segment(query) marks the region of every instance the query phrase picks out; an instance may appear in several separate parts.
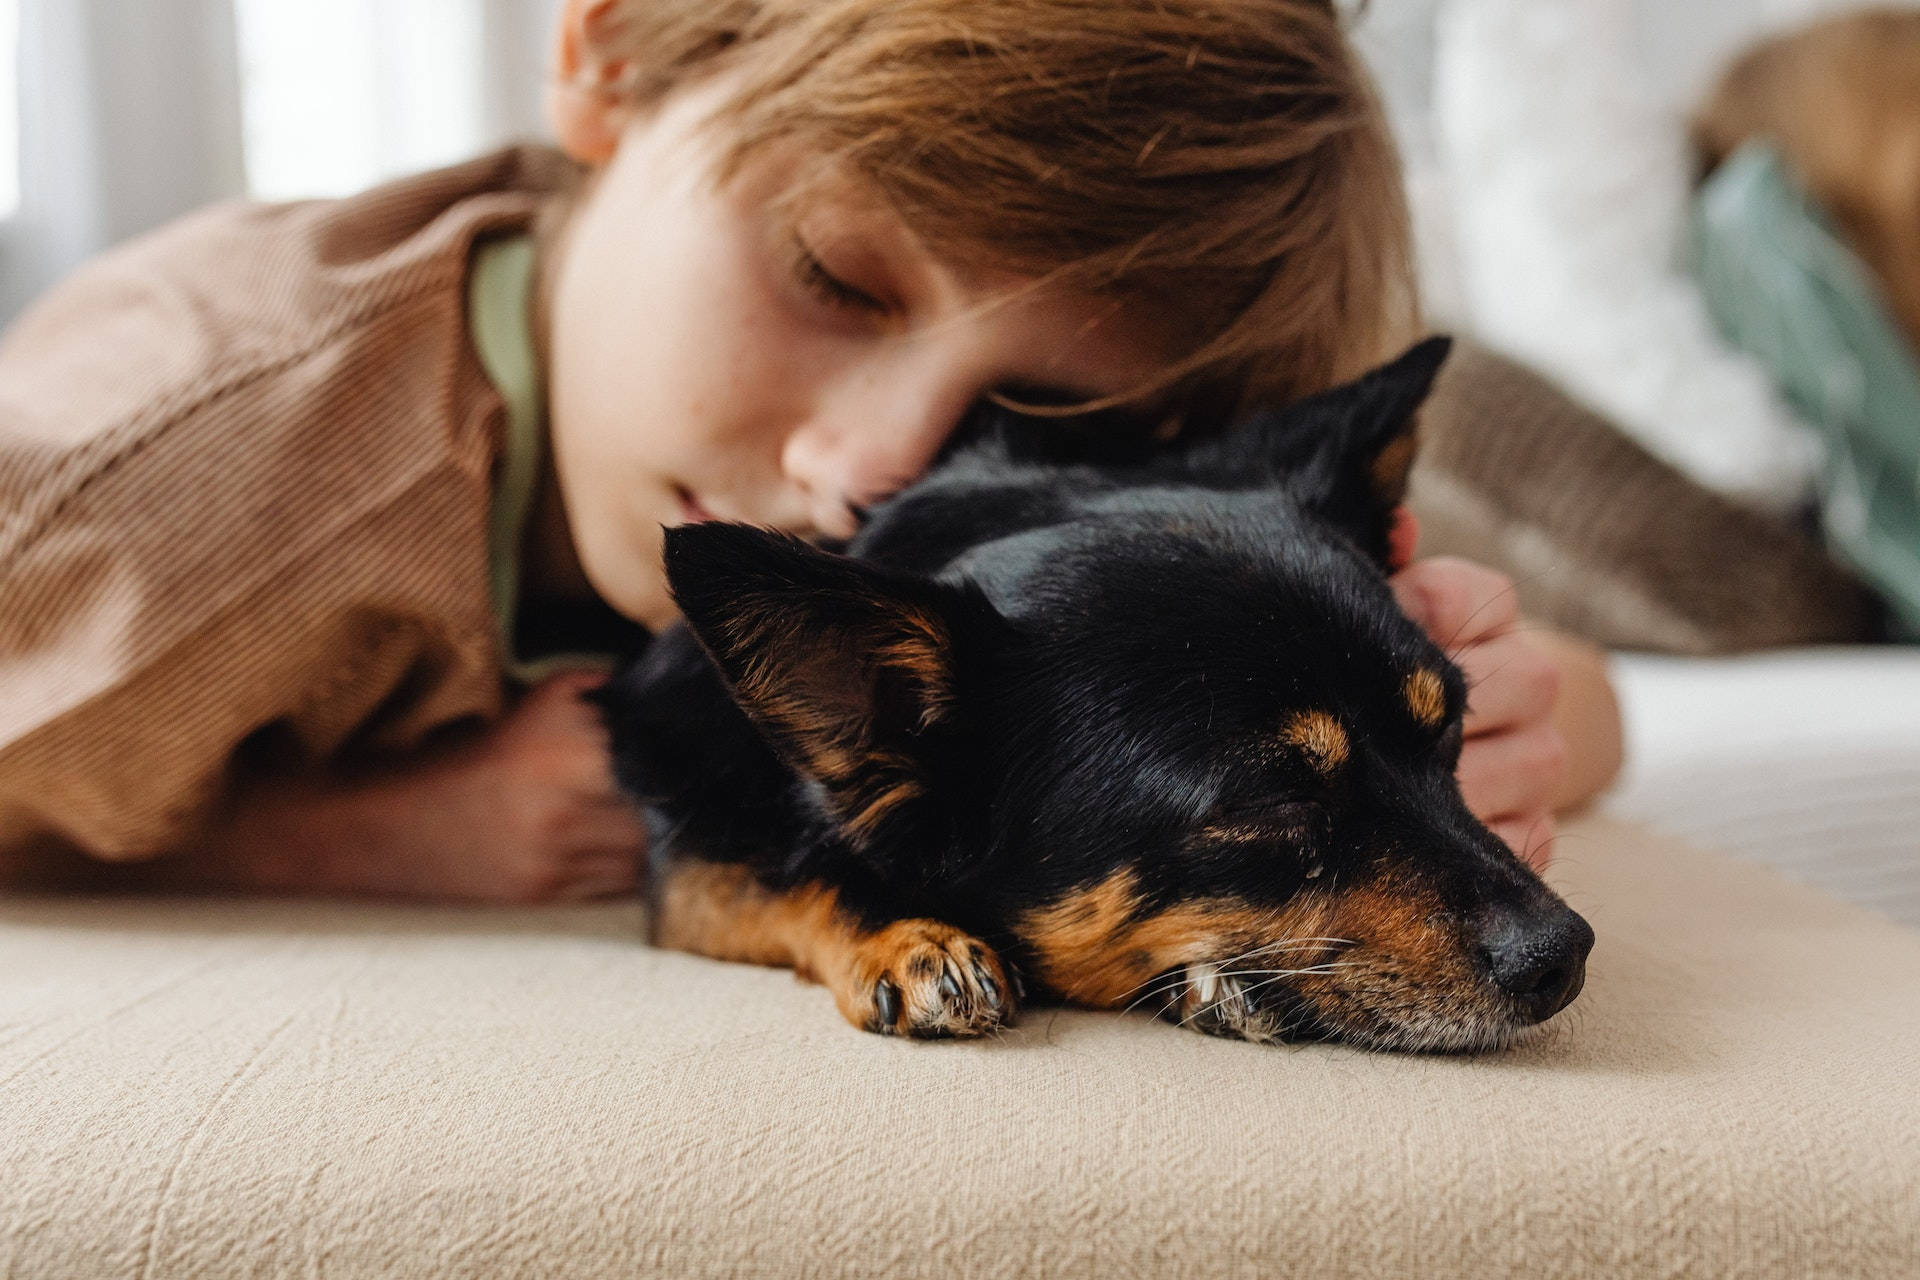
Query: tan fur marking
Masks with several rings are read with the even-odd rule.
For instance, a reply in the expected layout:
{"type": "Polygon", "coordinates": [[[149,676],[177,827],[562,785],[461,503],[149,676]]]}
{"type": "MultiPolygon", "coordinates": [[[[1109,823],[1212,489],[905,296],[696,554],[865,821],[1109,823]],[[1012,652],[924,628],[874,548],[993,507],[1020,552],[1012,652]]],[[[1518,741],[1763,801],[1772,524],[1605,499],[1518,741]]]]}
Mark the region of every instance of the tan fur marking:
{"type": "Polygon", "coordinates": [[[654,924],[654,944],[724,960],[788,968],[829,988],[842,1015],[854,1026],[872,1030],[877,1023],[876,984],[886,978],[898,991],[898,1019],[887,1028],[901,1034],[975,1035],[1000,1027],[1012,1014],[1011,985],[993,950],[957,928],[932,919],[905,919],[869,931],[840,909],[836,893],[822,885],[810,885],[783,892],[768,891],[745,867],[685,861],[672,867],[660,889],[654,924]],[[998,1001],[991,998],[977,977],[983,970],[996,986],[998,1001]],[[942,988],[942,977],[950,978],[962,992],[957,999],[942,988]]]}
{"type": "Polygon", "coordinates": [[[1309,894],[1280,909],[1260,909],[1234,899],[1207,899],[1184,902],[1140,919],[1133,918],[1138,906],[1137,882],[1131,870],[1123,870],[1098,883],[1024,915],[1016,929],[1034,952],[1038,975],[1063,996],[1091,1007],[1116,1007],[1138,997],[1144,985],[1169,968],[1246,950],[1275,939],[1325,934],[1319,925],[1328,913],[1325,900],[1309,894]]]}
{"type": "Polygon", "coordinates": [[[917,685],[924,702],[921,721],[924,729],[950,712],[952,702],[951,661],[947,636],[942,621],[918,609],[908,609],[897,615],[899,621],[911,626],[912,632],[878,648],[875,653],[886,665],[910,675],[917,685]]]}
{"type": "Polygon", "coordinates": [[[840,918],[836,895],[825,887],[813,886],[778,895],[765,889],[746,868],[735,865],[686,862],[675,865],[662,884],[654,917],[654,940],[657,945],[730,961],[796,968],[809,977],[814,971],[804,962],[831,948],[835,939],[850,937],[851,925],[840,918]]]}
{"type": "MultiPolygon", "coordinates": [[[[738,697],[747,712],[785,737],[778,747],[789,762],[822,783],[849,836],[859,843],[870,839],[887,814],[924,791],[914,759],[877,746],[870,722],[877,668],[905,679],[917,701],[919,728],[927,728],[950,711],[952,696],[948,641],[939,616],[912,606],[901,606],[888,612],[890,627],[874,627],[870,648],[864,650],[849,636],[824,649],[821,641],[787,637],[747,665],[735,683],[738,697]]],[[[745,612],[730,625],[742,637],[788,624],[745,612]]]]}
{"type": "Polygon", "coordinates": [[[1330,714],[1320,711],[1301,712],[1290,720],[1283,731],[1283,740],[1305,754],[1312,767],[1322,775],[1330,776],[1338,772],[1350,756],[1350,742],[1344,729],[1330,714]]]}
{"type": "Polygon", "coordinates": [[[1407,885],[1376,882],[1356,887],[1339,895],[1333,915],[1333,927],[1338,935],[1364,941],[1370,949],[1405,959],[1426,972],[1437,972],[1451,962],[1454,949],[1450,932],[1433,928],[1428,919],[1439,911],[1439,902],[1426,891],[1407,885]]]}
{"type": "Polygon", "coordinates": [[[848,834],[858,841],[864,842],[871,837],[880,824],[893,809],[922,795],[925,789],[918,781],[904,776],[884,784],[877,795],[860,795],[855,805],[849,805],[850,811],[843,815],[843,822],[848,834]]]}
{"type": "Polygon", "coordinates": [[[1273,840],[1273,832],[1266,828],[1248,825],[1212,825],[1198,831],[1198,838],[1203,841],[1236,844],[1248,844],[1267,843],[1273,840]]]}
{"type": "Polygon", "coordinates": [[[1403,692],[1410,711],[1416,721],[1429,728],[1438,727],[1445,718],[1445,695],[1443,682],[1437,673],[1425,668],[1413,672],[1406,680],[1403,692]]]}
{"type": "Polygon", "coordinates": [[[1205,1018],[1256,1041],[1285,1036],[1289,1015],[1255,1010],[1245,996],[1282,967],[1295,970],[1284,982],[1318,1020],[1353,1042],[1385,1048],[1462,1048],[1500,1044],[1513,1030],[1510,1012],[1478,973],[1456,922],[1449,919],[1433,890],[1414,879],[1396,877],[1302,895],[1282,909],[1262,910],[1231,900],[1190,901],[1137,921],[1137,881],[1125,870],[1023,917],[1018,930],[1033,952],[1035,971],[1050,987],[1080,1004],[1113,1008],[1173,999],[1169,1017],[1195,1027],[1205,1018]],[[1187,970],[1165,986],[1155,986],[1155,978],[1184,966],[1187,970]],[[1312,940],[1341,939],[1316,948],[1312,940]],[[1260,950],[1286,943],[1284,951],[1260,950]]]}

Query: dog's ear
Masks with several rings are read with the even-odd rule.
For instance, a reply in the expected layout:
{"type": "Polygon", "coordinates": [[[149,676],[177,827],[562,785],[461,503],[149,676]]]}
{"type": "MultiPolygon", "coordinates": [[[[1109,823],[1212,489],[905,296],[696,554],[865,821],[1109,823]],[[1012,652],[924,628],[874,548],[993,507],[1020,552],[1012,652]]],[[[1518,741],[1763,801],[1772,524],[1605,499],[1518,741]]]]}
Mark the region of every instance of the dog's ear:
{"type": "Polygon", "coordinates": [[[1404,500],[1417,445],[1418,412],[1452,346],[1448,337],[1431,337],[1397,359],[1351,382],[1281,410],[1255,413],[1216,438],[1198,443],[1187,457],[1188,468],[1230,487],[1277,482],[1349,535],[1382,566],[1387,564],[1394,511],[1404,500]]]}
{"type": "Polygon", "coordinates": [[[665,534],[665,562],[670,586],[687,622],[727,681],[737,702],[787,764],[808,779],[853,849],[881,865],[890,835],[915,824],[915,809],[930,790],[930,766],[954,723],[956,632],[992,607],[958,590],[815,549],[792,537],[747,526],[715,522],[671,528],[665,534]]]}

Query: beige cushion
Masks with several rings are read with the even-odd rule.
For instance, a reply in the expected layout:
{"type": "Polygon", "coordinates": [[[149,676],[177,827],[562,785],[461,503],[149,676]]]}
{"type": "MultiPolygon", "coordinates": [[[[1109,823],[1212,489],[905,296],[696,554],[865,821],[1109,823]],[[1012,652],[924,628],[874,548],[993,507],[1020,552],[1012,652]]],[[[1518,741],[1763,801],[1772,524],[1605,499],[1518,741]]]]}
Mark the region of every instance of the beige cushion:
{"type": "Polygon", "coordinates": [[[0,1275],[86,1278],[667,1276],[1486,1277],[1915,1277],[1920,1265],[1920,936],[1747,865],[1593,820],[1567,831],[1551,877],[1598,931],[1585,994],[1532,1045],[1479,1059],[1371,1055],[1337,1047],[1268,1048],[1209,1039],[1141,1018],[1041,1010],[993,1043],[904,1043],[842,1025],[825,993],[779,972],[728,966],[639,946],[634,906],[507,912],[243,903],[30,900],[0,906],[0,1275]]]}

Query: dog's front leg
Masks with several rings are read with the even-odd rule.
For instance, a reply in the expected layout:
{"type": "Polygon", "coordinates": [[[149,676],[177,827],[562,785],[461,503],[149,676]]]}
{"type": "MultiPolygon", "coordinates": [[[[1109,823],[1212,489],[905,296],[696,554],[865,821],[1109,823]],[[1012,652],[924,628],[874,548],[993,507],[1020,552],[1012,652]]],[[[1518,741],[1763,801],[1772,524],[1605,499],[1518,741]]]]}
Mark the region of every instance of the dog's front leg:
{"type": "Polygon", "coordinates": [[[1002,1027],[1014,1016],[1014,997],[1003,963],[988,945],[950,925],[928,918],[900,919],[876,925],[859,919],[843,905],[837,890],[815,882],[780,892],[767,889],[744,866],[687,860],[673,863],[662,878],[655,910],[654,940],[659,945],[725,960],[791,968],[829,988],[841,1013],[855,1026],[872,1032],[927,1038],[979,1035],[1002,1027]]]}

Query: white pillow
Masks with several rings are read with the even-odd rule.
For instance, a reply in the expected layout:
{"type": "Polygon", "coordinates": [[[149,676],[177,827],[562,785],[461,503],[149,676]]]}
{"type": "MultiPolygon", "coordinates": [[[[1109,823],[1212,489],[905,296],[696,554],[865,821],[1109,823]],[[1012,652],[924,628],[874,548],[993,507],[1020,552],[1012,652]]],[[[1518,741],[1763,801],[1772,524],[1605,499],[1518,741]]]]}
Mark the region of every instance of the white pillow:
{"type": "Polygon", "coordinates": [[[1779,511],[1804,501],[1819,458],[1815,439],[1786,406],[1762,368],[1721,340],[1678,258],[1690,178],[1681,113],[1648,84],[1636,0],[1448,0],[1436,19],[1432,117],[1437,173],[1415,176],[1415,194],[1444,205],[1444,218],[1429,210],[1415,216],[1429,257],[1444,225],[1451,237],[1457,271],[1456,317],[1490,343],[1534,365],[1620,424],[1650,450],[1710,487],[1779,511]]]}

